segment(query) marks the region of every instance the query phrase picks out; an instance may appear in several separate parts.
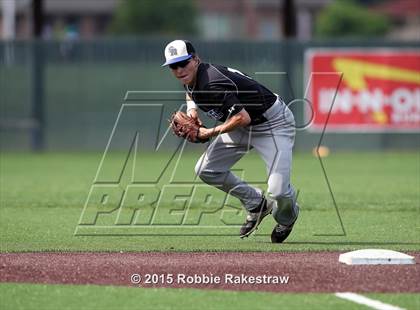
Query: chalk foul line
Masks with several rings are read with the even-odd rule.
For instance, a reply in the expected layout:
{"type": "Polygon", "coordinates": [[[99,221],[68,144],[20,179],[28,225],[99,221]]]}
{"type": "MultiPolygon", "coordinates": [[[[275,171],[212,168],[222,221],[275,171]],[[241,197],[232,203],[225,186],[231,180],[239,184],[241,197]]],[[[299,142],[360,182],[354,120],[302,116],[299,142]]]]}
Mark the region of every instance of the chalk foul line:
{"type": "Polygon", "coordinates": [[[347,292],[343,292],[341,293],[335,293],[335,296],[344,299],[360,304],[367,306],[374,309],[381,310],[406,310],[403,308],[384,303],[380,301],[368,298],[358,294],[347,292]]]}

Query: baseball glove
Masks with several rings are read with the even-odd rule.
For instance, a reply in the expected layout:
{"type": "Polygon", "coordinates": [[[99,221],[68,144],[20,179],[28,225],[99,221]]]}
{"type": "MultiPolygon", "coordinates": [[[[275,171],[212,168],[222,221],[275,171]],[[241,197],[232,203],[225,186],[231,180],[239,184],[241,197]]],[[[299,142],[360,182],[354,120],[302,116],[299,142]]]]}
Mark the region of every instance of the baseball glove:
{"type": "Polygon", "coordinates": [[[188,140],[189,142],[198,143],[204,143],[210,140],[208,139],[202,139],[198,137],[199,130],[201,126],[196,119],[189,116],[185,113],[181,111],[177,111],[172,114],[169,120],[171,128],[174,134],[178,136],[188,140]]]}

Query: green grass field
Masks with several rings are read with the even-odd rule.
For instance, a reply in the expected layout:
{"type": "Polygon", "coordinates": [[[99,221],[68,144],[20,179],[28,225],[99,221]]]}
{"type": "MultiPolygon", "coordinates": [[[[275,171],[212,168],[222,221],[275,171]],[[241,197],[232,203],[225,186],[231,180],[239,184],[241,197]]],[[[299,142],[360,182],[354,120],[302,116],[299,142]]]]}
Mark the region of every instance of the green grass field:
{"type": "MultiPolygon", "coordinates": [[[[245,213],[225,216],[233,226],[217,229],[201,229],[200,225],[208,226],[221,225],[220,218],[221,212],[204,214],[198,226],[194,225],[194,233],[206,233],[210,236],[178,236],[174,234],[188,234],[190,230],[179,226],[174,228],[141,226],[139,230],[137,225],[114,225],[117,212],[99,215],[95,224],[88,227],[87,233],[99,231],[103,234],[125,234],[129,236],[73,236],[101,159],[101,154],[12,154],[2,153],[1,158],[1,219],[1,252],[28,251],[202,251],[270,251],[341,250],[354,249],[368,246],[404,250],[420,250],[419,167],[418,153],[341,153],[325,158],[324,163],[346,234],[342,235],[342,229],[317,158],[306,154],[296,154],[293,167],[293,182],[300,193],[301,215],[292,236],[281,247],[268,243],[269,238],[263,234],[269,234],[275,222],[272,218],[265,220],[257,235],[242,241],[236,236],[237,226],[244,220],[245,213]],[[163,238],[146,235],[155,232],[168,235],[163,238]],[[218,233],[225,233],[229,236],[213,236],[218,233]],[[102,229],[103,225],[111,228],[102,229]]],[[[254,154],[249,154],[234,168],[244,171],[245,178],[251,183],[265,182],[265,171],[262,161],[254,154]]],[[[142,155],[136,164],[140,179],[154,179],[157,174],[161,173],[159,169],[167,159],[166,155],[142,155]]],[[[174,181],[187,182],[194,177],[193,166],[199,154],[189,153],[183,156],[173,177],[174,181]]],[[[223,203],[223,193],[202,185],[205,193],[213,194],[214,198],[210,204],[192,204],[189,216],[191,223],[195,222],[199,212],[223,203]]],[[[104,161],[100,175],[105,179],[119,171],[124,154],[113,154],[104,161]]],[[[176,208],[176,202],[162,200],[161,211],[156,219],[161,223],[178,224],[181,217],[168,212],[169,208],[176,208]]],[[[122,222],[133,214],[133,210],[129,205],[120,216],[122,222]]],[[[169,177],[163,176],[158,185],[169,183],[169,177]]],[[[229,203],[240,210],[239,202],[229,199],[229,203]]],[[[128,182],[122,178],[121,183],[128,182]]],[[[172,172],[170,165],[168,171],[172,172]]]]}
{"type": "MultiPolygon", "coordinates": [[[[11,284],[0,284],[0,290],[2,297],[0,304],[7,307],[1,309],[135,309],[139,308],[144,309],[256,309],[328,309],[341,309],[345,310],[356,309],[369,309],[364,306],[355,304],[338,298],[331,294],[298,294],[287,293],[281,294],[257,292],[207,291],[192,289],[148,289],[105,286],[34,285],[28,284],[21,285],[11,284]]],[[[420,296],[413,294],[365,294],[364,296],[409,309],[416,309],[420,303],[420,296]]]]}
{"type": "MultiPolygon", "coordinates": [[[[50,251],[313,251],[321,250],[338,251],[372,247],[409,251],[420,251],[420,202],[419,153],[385,153],[334,153],[323,160],[345,231],[344,235],[318,159],[309,154],[295,153],[292,177],[293,183],[300,192],[301,215],[290,238],[282,246],[270,244],[266,234],[270,233],[274,222],[271,218],[265,220],[257,235],[242,241],[235,233],[245,214],[239,213],[229,218],[234,225],[210,230],[207,236],[180,236],[175,233],[187,234],[191,231],[181,226],[169,228],[164,225],[158,228],[159,233],[168,235],[164,238],[146,235],[152,231],[151,227],[142,225],[140,230],[127,224],[115,228],[116,212],[100,215],[95,225],[88,227],[86,232],[101,232],[101,236],[74,236],[102,155],[97,153],[48,153],[44,154],[0,153],[0,232],[1,252],[50,251]],[[216,236],[221,232],[229,236],[216,236]]],[[[331,294],[298,294],[243,293],[215,291],[122,288],[89,286],[60,286],[1,284],[0,289],[1,309],[48,309],[91,308],[95,307],[127,309],[141,303],[152,308],[168,309],[176,304],[186,309],[202,304],[218,305],[217,309],[231,309],[233,304],[239,308],[245,305],[256,309],[280,307],[322,309],[359,309],[357,305],[337,298],[331,294]]],[[[153,180],[162,172],[158,169],[168,158],[168,154],[146,154],[138,157],[133,174],[137,181],[153,180]]],[[[193,179],[193,168],[199,153],[187,153],[181,159],[174,174],[171,164],[157,184],[158,188],[171,180],[189,185],[193,179]]],[[[252,152],[234,167],[251,183],[264,183],[265,171],[262,161],[252,152]]],[[[410,309],[417,309],[420,295],[393,294],[372,294],[379,300],[410,309]]],[[[115,153],[107,157],[98,178],[109,181],[117,176],[125,154],[115,153]]],[[[214,196],[209,204],[192,204],[189,216],[196,220],[201,211],[223,202],[223,196],[204,186],[204,192],[214,196]]],[[[163,223],[177,223],[179,217],[168,211],[178,207],[177,202],[163,199],[161,204],[162,212],[158,219],[163,223]]],[[[202,231],[199,225],[210,226],[220,225],[220,212],[204,214],[197,225],[193,225],[196,232],[202,231]]],[[[128,203],[120,220],[124,222],[133,214],[134,206],[128,203]]],[[[131,173],[130,167],[124,173],[120,183],[122,187],[130,183],[131,173]]],[[[240,208],[238,201],[230,200],[232,207],[240,208]]]]}

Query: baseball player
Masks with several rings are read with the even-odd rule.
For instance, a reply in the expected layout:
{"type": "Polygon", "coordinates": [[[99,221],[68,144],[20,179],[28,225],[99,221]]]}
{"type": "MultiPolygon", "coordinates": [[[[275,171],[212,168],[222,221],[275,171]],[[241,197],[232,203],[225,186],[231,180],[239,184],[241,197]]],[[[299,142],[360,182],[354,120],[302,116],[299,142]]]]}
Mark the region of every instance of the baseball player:
{"type": "MultiPolygon", "coordinates": [[[[294,189],[290,182],[292,155],[295,133],[295,121],[292,113],[285,103],[278,96],[262,85],[238,70],[214,64],[205,63],[201,61],[192,44],[184,40],[174,40],[167,45],[164,52],[166,61],[162,66],[168,66],[176,78],[183,84],[186,91],[187,113],[198,125],[195,138],[187,138],[204,141],[213,137],[212,142],[196,164],[195,171],[202,181],[232,195],[240,200],[248,213],[245,221],[240,230],[240,238],[249,236],[270,212],[277,223],[272,231],[271,238],[272,243],[281,243],[288,237],[298,216],[299,210],[294,189]],[[265,162],[268,178],[268,190],[265,196],[261,190],[246,183],[231,172],[230,168],[253,147],[265,162]],[[205,112],[207,116],[222,123],[212,128],[203,128],[197,112],[197,108],[205,112]]],[[[176,133],[184,137],[183,133],[176,133]]]]}

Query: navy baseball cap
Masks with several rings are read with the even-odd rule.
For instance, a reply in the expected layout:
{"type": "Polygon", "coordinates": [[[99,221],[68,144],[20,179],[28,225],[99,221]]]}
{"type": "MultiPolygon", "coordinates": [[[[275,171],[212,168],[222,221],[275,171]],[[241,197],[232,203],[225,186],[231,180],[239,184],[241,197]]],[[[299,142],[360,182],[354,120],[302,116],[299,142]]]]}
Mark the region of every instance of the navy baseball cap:
{"type": "Polygon", "coordinates": [[[165,53],[164,51],[166,62],[161,66],[165,66],[179,62],[192,58],[193,55],[195,55],[195,50],[191,43],[189,41],[183,40],[175,40],[171,42],[165,47],[165,53]]]}

